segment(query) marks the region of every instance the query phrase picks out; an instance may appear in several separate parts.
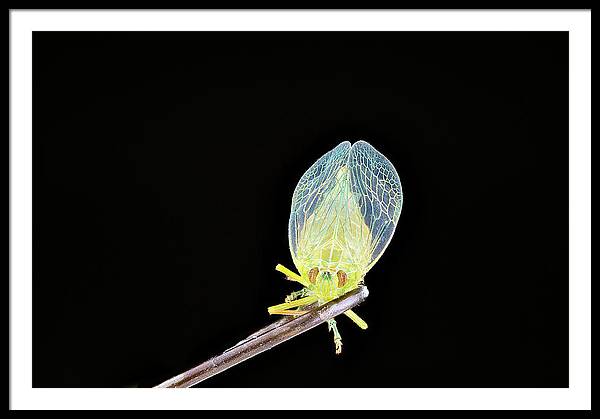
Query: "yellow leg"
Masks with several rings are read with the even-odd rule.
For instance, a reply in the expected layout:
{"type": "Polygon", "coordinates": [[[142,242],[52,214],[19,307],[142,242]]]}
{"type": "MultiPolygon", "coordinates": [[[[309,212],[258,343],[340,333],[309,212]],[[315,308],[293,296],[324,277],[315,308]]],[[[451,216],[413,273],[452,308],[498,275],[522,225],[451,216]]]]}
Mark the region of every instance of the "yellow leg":
{"type": "Polygon", "coordinates": [[[302,310],[277,310],[273,311],[270,311],[270,314],[279,315],[288,315],[293,316],[302,315],[308,313],[308,311],[302,310]]]}
{"type": "Polygon", "coordinates": [[[284,301],[287,303],[296,300],[296,299],[305,297],[309,295],[310,295],[308,289],[304,288],[300,290],[292,292],[291,294],[286,297],[284,301]]]}
{"type": "Polygon", "coordinates": [[[355,313],[351,310],[347,310],[347,311],[343,313],[348,317],[361,328],[361,329],[366,330],[368,327],[367,323],[355,313]]]}
{"type": "Polygon", "coordinates": [[[274,268],[278,271],[284,274],[291,280],[292,280],[305,284],[305,282],[300,275],[299,275],[280,264],[279,264],[274,268]]]}
{"type": "Polygon", "coordinates": [[[277,314],[276,311],[286,310],[297,307],[308,305],[313,303],[317,301],[318,297],[314,295],[306,297],[296,300],[280,304],[274,306],[268,307],[268,312],[271,314],[277,314]]]}
{"type": "Polygon", "coordinates": [[[342,350],[342,340],[341,336],[338,331],[335,319],[332,319],[328,320],[328,327],[329,331],[332,331],[334,335],[335,351],[337,355],[341,354],[342,350]]]}

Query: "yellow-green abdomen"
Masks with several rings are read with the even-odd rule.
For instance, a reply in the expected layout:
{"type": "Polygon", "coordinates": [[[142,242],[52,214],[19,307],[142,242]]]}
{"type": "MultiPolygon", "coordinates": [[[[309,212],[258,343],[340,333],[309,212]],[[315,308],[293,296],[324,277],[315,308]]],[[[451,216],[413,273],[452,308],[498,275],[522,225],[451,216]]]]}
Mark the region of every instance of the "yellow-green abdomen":
{"type": "Polygon", "coordinates": [[[304,225],[295,260],[296,265],[302,277],[308,279],[310,284],[309,288],[324,301],[332,299],[344,294],[357,286],[363,277],[371,256],[371,235],[365,223],[357,202],[350,189],[349,172],[346,166],[342,166],[338,172],[335,186],[328,191],[321,198],[317,206],[304,225]]]}

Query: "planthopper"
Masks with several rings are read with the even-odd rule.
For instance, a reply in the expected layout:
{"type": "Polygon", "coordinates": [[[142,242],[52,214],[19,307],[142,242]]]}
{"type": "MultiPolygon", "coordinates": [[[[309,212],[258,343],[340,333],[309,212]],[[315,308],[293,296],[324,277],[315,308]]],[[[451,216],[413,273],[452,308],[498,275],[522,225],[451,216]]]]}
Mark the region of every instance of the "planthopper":
{"type": "MultiPolygon", "coordinates": [[[[281,265],[277,265],[275,269],[291,280],[298,282],[304,287],[286,297],[285,302],[268,308],[270,314],[297,316],[306,313],[302,307],[316,303],[321,305],[339,297],[363,284],[366,273],[373,267],[385,250],[394,232],[399,219],[403,200],[402,188],[398,174],[391,162],[366,141],[359,141],[352,144],[346,140],[321,157],[304,173],[294,191],[288,228],[290,250],[297,273],[281,265]]],[[[328,328],[333,334],[336,354],[341,354],[342,340],[334,318],[328,321],[328,328]]],[[[343,313],[361,328],[366,329],[368,324],[351,309],[343,313]]]]}

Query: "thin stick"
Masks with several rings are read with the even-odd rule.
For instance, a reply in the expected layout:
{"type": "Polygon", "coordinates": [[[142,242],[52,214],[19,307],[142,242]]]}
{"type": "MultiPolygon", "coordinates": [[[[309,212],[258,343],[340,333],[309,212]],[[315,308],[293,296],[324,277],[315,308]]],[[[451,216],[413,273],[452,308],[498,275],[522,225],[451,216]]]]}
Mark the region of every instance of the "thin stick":
{"type": "Polygon", "coordinates": [[[325,322],[339,315],[363,302],[368,297],[368,289],[362,286],[340,297],[321,306],[313,308],[305,314],[297,317],[289,317],[283,318],[258,331],[221,354],[212,358],[205,362],[156,386],[158,388],[187,388],[199,383],[204,380],[276,346],[325,322]]]}

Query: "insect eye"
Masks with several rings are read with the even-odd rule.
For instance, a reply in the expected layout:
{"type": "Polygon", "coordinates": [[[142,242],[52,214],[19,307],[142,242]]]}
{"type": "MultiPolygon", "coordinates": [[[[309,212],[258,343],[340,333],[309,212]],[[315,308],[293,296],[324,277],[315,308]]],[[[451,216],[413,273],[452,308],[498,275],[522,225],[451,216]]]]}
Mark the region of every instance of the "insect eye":
{"type": "Polygon", "coordinates": [[[344,286],[346,284],[347,280],[347,275],[343,270],[342,272],[341,270],[337,272],[338,282],[338,287],[340,288],[344,286]]]}
{"type": "Polygon", "coordinates": [[[309,272],[308,274],[308,278],[310,282],[310,283],[315,284],[316,282],[317,277],[319,273],[319,269],[317,267],[313,267],[309,272]]]}

